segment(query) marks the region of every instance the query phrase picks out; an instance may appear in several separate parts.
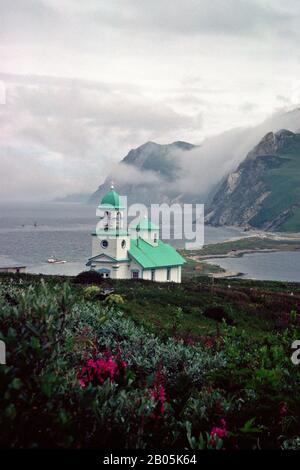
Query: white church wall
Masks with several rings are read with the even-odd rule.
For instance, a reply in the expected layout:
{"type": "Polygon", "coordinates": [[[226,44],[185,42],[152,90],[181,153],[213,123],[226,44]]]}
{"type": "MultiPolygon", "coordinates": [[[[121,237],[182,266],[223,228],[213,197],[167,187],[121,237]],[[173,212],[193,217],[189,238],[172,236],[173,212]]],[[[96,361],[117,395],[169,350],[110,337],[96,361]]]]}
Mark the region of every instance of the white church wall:
{"type": "Polygon", "coordinates": [[[126,263],[121,263],[118,268],[117,270],[113,270],[114,272],[114,277],[112,278],[119,279],[126,279],[130,278],[130,265],[129,265],[126,263]]]}
{"type": "Polygon", "coordinates": [[[148,270],[143,270],[143,279],[147,280],[151,280],[151,270],[146,269],[148,270]]]}
{"type": "MultiPolygon", "coordinates": [[[[167,268],[164,267],[155,269],[155,276],[154,280],[157,282],[181,282],[181,266],[170,267],[170,277],[168,281],[167,268]]],[[[151,269],[145,269],[143,272],[143,279],[148,280],[152,280],[152,276],[151,269]]]]}
{"type": "Polygon", "coordinates": [[[97,235],[93,235],[92,240],[92,257],[96,256],[100,254],[104,254],[111,257],[121,259],[127,258],[129,245],[129,237],[123,236],[125,237],[116,237],[112,236],[104,237],[98,237],[97,235]],[[102,240],[107,240],[108,246],[104,248],[101,244],[102,240]],[[122,241],[125,240],[126,244],[125,248],[122,248],[122,241]]]}
{"type": "Polygon", "coordinates": [[[130,241],[129,236],[119,236],[121,237],[117,237],[116,246],[116,253],[115,257],[119,259],[123,259],[128,257],[128,250],[130,247],[130,241]],[[125,242],[125,246],[124,247],[122,246],[123,242],[125,242]]]}
{"type": "Polygon", "coordinates": [[[131,266],[127,263],[119,263],[121,264],[102,262],[94,262],[93,265],[93,269],[97,271],[104,269],[109,270],[109,277],[113,279],[125,279],[130,278],[130,271],[129,266],[131,266]]]}

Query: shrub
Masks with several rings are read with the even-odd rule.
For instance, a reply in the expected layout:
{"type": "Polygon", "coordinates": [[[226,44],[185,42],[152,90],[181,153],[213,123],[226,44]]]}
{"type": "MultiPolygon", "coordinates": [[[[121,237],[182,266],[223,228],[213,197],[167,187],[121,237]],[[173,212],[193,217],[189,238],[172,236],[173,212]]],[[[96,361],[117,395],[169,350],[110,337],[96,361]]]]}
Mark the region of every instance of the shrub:
{"type": "MultiPolygon", "coordinates": [[[[299,448],[300,397],[300,371],[290,360],[292,340],[297,338],[298,331],[294,325],[286,327],[281,334],[272,332],[258,336],[249,335],[249,331],[230,326],[223,322],[217,335],[203,336],[201,341],[188,342],[162,334],[153,334],[145,327],[139,325],[121,311],[122,302],[94,302],[87,292],[95,292],[95,285],[80,290],[67,283],[38,281],[21,284],[9,280],[0,283],[0,339],[6,343],[7,364],[0,367],[1,414],[0,441],[2,447],[44,447],[185,448],[234,449],[262,447],[299,448]]],[[[170,292],[170,312],[174,314],[174,295],[170,292]]],[[[138,288],[141,295],[142,287],[134,284],[133,290],[138,288]]],[[[130,305],[126,294],[126,312],[130,305]]],[[[141,316],[144,309],[137,303],[141,316]]],[[[178,310],[179,320],[182,312],[178,310]]]]}
{"type": "Polygon", "coordinates": [[[84,284],[82,285],[89,284],[102,284],[103,282],[103,277],[96,271],[91,270],[89,271],[84,271],[80,273],[75,277],[73,282],[76,284],[84,284]]]}
{"type": "Polygon", "coordinates": [[[84,298],[88,300],[93,300],[98,298],[101,296],[102,292],[101,288],[97,286],[92,285],[85,288],[83,292],[84,298]]]}
{"type": "Polygon", "coordinates": [[[204,310],[203,315],[208,318],[215,320],[218,322],[222,322],[223,320],[227,321],[225,322],[230,325],[233,324],[233,320],[230,317],[228,313],[223,306],[221,306],[215,305],[217,306],[208,307],[208,308],[204,310]]]}
{"type": "Polygon", "coordinates": [[[118,294],[109,294],[105,299],[105,303],[111,306],[115,305],[116,306],[124,304],[125,302],[122,296],[118,294]]]}

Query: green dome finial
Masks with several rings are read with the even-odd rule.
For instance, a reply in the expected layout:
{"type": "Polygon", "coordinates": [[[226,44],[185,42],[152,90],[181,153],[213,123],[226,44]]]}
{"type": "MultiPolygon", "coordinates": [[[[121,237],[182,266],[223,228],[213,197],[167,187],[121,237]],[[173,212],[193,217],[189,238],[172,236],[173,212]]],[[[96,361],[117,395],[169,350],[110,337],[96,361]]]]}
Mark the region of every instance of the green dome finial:
{"type": "Polygon", "coordinates": [[[101,206],[112,206],[116,209],[120,208],[120,197],[118,193],[114,190],[114,186],[113,182],[111,182],[110,191],[102,198],[101,202],[101,206]]]}

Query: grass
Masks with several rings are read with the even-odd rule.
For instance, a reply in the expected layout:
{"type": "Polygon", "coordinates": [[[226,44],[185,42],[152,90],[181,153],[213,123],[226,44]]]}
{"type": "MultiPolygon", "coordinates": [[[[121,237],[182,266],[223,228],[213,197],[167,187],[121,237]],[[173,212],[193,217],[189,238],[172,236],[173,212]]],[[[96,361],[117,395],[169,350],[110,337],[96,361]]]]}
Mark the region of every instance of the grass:
{"type": "MultiPolygon", "coordinates": [[[[257,227],[261,226],[270,219],[274,218],[290,206],[295,204],[300,206],[300,188],[299,184],[300,178],[300,136],[296,136],[296,144],[288,151],[279,157],[280,164],[268,169],[264,178],[267,188],[271,193],[264,201],[261,209],[258,215],[251,220],[251,224],[257,227]]],[[[300,211],[298,206],[295,210],[292,216],[280,227],[280,231],[293,231],[295,232],[300,230],[300,211]]]]}
{"type": "Polygon", "coordinates": [[[183,256],[207,256],[226,255],[232,251],[247,250],[265,250],[267,249],[279,251],[295,251],[300,250],[300,240],[278,240],[270,238],[265,238],[257,237],[253,236],[230,241],[226,241],[222,243],[218,243],[214,244],[206,245],[200,250],[186,251],[182,251],[183,256]]]}
{"type": "MultiPolygon", "coordinates": [[[[222,328],[222,323],[209,318],[206,313],[207,309],[214,307],[221,307],[239,331],[246,329],[250,336],[256,337],[263,337],[266,333],[277,332],[279,320],[283,313],[300,309],[300,284],[296,283],[264,281],[255,281],[244,279],[212,279],[206,276],[195,276],[191,278],[183,279],[182,284],[164,283],[153,283],[149,281],[129,280],[108,281],[116,293],[121,295],[125,301],[122,309],[128,317],[159,335],[167,336],[175,333],[184,337],[191,335],[211,335],[219,333],[222,328]],[[183,311],[179,322],[175,319],[178,307],[183,311]]],[[[22,279],[23,284],[35,282],[41,278],[46,279],[48,284],[53,286],[71,278],[60,276],[40,276],[24,274],[20,275],[0,274],[0,282],[8,282],[12,279],[22,279]]],[[[80,296],[83,288],[73,285],[74,293],[80,296]]]]}
{"type": "Polygon", "coordinates": [[[200,262],[196,260],[188,258],[186,254],[185,255],[186,262],[183,266],[182,271],[182,275],[184,279],[185,279],[196,276],[206,276],[210,275],[214,273],[220,273],[225,272],[225,270],[219,266],[211,264],[200,262]]]}
{"type": "Polygon", "coordinates": [[[213,280],[206,277],[200,277],[185,281],[181,285],[167,284],[154,284],[150,282],[143,282],[119,281],[115,283],[115,291],[126,299],[124,307],[126,314],[135,320],[158,334],[162,333],[168,335],[175,331],[180,335],[206,335],[215,334],[222,329],[222,324],[207,317],[206,310],[217,305],[222,308],[238,329],[246,329],[251,336],[257,337],[273,331],[277,331],[278,321],[283,312],[299,308],[300,304],[300,284],[286,283],[229,280],[213,280]],[[176,325],[176,310],[179,306],[182,310],[182,320],[176,325]]]}

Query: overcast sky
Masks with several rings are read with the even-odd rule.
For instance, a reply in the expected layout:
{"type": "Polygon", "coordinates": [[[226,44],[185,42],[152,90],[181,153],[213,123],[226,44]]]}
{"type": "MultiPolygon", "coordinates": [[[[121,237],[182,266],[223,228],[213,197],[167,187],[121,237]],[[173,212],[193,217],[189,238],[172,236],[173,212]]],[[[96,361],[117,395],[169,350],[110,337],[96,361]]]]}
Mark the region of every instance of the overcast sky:
{"type": "Polygon", "coordinates": [[[0,199],[47,198],[73,192],[92,191],[102,182],[112,163],[122,158],[130,149],[151,140],[164,144],[179,139],[198,144],[205,138],[235,127],[255,125],[280,109],[291,109],[300,103],[300,1],[294,0],[168,0],[0,0],[0,199]]]}

